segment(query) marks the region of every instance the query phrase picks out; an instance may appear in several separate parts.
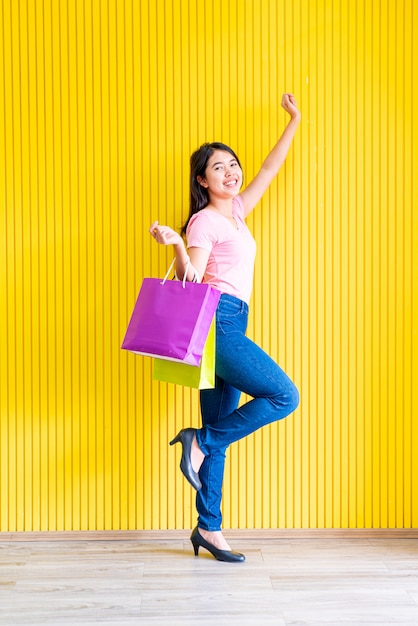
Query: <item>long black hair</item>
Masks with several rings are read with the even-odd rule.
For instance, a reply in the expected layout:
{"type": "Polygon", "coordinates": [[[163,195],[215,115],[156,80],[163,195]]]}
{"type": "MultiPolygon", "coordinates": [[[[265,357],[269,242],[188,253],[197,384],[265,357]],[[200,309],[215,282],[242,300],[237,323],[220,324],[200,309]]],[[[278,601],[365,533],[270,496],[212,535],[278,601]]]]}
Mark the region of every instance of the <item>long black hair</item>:
{"type": "Polygon", "coordinates": [[[240,162],[234,151],[228,146],[219,142],[213,142],[204,144],[190,156],[190,208],[188,217],[181,230],[181,234],[185,236],[188,224],[192,216],[206,207],[209,203],[209,195],[207,189],[198,182],[198,177],[205,177],[208,160],[216,150],[221,150],[230,153],[236,160],[242,170],[240,162]]]}

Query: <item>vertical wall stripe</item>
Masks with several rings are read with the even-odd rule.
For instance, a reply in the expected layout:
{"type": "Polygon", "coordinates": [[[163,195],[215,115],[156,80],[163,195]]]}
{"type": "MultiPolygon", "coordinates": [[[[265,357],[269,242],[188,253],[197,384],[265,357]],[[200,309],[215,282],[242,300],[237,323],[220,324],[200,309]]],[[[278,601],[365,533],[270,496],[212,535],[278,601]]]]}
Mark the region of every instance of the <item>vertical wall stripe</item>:
{"type": "Polygon", "coordinates": [[[417,12],[412,2],[320,0],[287,2],[268,0],[197,1],[95,0],[0,0],[0,193],[0,531],[190,528],[195,522],[194,495],[178,471],[179,452],[167,443],[181,427],[200,424],[198,392],[153,381],[151,361],[119,350],[143,276],[163,276],[173,252],[157,246],[147,233],[153,219],[179,228],[187,215],[189,154],[204,141],[221,140],[235,148],[243,162],[245,182],[250,180],[284,128],[286,116],[279,106],[282,92],[294,91],[304,116],[285,166],[248,221],[259,245],[248,334],[279,362],[300,388],[301,404],[294,415],[231,446],[226,469],[223,512],[225,528],[409,528],[418,526],[418,444],[417,415],[418,319],[417,126],[415,114],[417,94],[417,12]]]}

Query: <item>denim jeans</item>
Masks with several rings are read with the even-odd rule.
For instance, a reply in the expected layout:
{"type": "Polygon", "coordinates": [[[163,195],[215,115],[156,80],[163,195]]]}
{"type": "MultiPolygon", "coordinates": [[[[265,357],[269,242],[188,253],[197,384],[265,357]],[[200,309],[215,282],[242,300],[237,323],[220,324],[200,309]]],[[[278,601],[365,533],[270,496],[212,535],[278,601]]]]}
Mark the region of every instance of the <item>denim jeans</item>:
{"type": "Polygon", "coordinates": [[[230,444],[252,433],[261,427],[285,417],[295,410],[299,401],[299,394],[294,384],[278,365],[259,347],[245,336],[248,318],[248,305],[234,296],[222,294],[216,313],[216,385],[214,389],[200,391],[200,401],[203,427],[196,432],[197,441],[205,457],[199,472],[202,488],[197,494],[196,504],[198,513],[198,527],[210,531],[221,530],[222,519],[221,510],[222,488],[226,450],[230,444]],[[241,392],[249,395],[254,399],[237,409],[241,392]]]}

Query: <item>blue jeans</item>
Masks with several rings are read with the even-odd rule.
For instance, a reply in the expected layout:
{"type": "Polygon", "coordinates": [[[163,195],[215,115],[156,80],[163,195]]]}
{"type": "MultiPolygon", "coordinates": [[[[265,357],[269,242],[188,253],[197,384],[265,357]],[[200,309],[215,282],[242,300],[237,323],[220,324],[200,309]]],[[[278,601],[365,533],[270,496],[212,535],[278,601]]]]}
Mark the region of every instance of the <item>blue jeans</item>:
{"type": "Polygon", "coordinates": [[[198,527],[210,531],[221,530],[222,519],[221,510],[222,488],[226,450],[230,444],[252,433],[261,427],[285,417],[295,410],[299,402],[299,394],[294,384],[278,365],[259,347],[245,336],[248,318],[248,305],[234,296],[222,294],[216,313],[216,385],[214,389],[200,391],[200,401],[203,427],[196,432],[197,441],[205,457],[199,472],[202,488],[197,494],[196,504],[198,513],[198,527]],[[237,409],[241,392],[249,395],[254,399],[237,409]]]}

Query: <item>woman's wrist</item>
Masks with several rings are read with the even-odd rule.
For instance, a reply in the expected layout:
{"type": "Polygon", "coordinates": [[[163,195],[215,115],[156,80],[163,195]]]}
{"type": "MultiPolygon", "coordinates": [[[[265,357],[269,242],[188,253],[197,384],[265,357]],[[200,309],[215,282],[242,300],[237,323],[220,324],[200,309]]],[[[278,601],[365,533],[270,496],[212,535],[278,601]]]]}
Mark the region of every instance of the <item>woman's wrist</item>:
{"type": "Polygon", "coordinates": [[[291,118],[289,122],[290,123],[292,122],[299,123],[301,119],[301,115],[300,111],[297,111],[297,112],[291,115],[291,118]]]}

